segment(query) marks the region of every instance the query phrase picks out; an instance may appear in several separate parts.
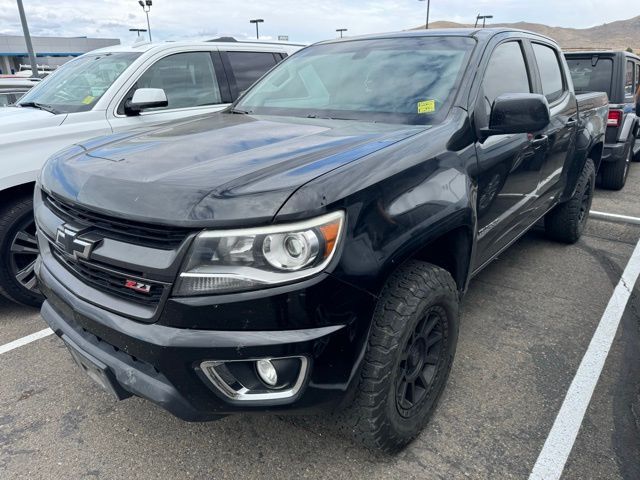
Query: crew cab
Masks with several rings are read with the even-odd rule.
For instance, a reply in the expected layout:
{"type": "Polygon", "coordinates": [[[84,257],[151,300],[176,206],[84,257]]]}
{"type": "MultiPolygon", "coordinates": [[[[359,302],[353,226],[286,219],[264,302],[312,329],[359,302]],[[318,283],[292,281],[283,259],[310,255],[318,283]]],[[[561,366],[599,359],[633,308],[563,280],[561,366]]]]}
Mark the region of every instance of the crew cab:
{"type": "Polygon", "coordinates": [[[51,157],[43,168],[35,193],[35,215],[40,255],[35,268],[45,298],[42,317],[69,348],[78,365],[116,398],[142,396],[185,420],[209,420],[240,412],[309,413],[333,412],[341,427],[368,446],[394,451],[409,443],[425,426],[444,388],[457,346],[459,305],[472,277],[542,218],[549,237],[564,242],[577,242],[587,221],[597,169],[601,160],[608,106],[606,93],[593,93],[576,99],[564,58],[553,40],[533,33],[503,28],[405,32],[328,41],[303,49],[274,68],[224,112],[142,132],[114,135],[71,146],[51,157]]]}
{"type": "Polygon", "coordinates": [[[598,91],[608,93],[610,106],[600,178],[600,185],[605,188],[619,190],[625,186],[631,160],[640,161],[640,145],[637,141],[637,137],[640,132],[640,122],[636,111],[637,93],[640,86],[640,57],[632,53],[624,51],[588,51],[566,52],[565,55],[573,80],[575,91],[581,93],[598,91]]]}
{"type": "Polygon", "coordinates": [[[234,39],[227,37],[228,41],[145,43],[127,47],[120,45],[94,51],[74,59],[55,71],[20,99],[14,107],[0,108],[0,149],[2,153],[0,173],[0,293],[13,300],[24,304],[39,305],[43,299],[37,290],[33,268],[37,254],[32,208],[33,188],[37,173],[48,156],[69,145],[97,136],[114,133],[121,135],[132,129],[149,127],[164,122],[213,113],[225,108],[256,80],[285,57],[302,47],[296,44],[229,41],[234,39]]]}

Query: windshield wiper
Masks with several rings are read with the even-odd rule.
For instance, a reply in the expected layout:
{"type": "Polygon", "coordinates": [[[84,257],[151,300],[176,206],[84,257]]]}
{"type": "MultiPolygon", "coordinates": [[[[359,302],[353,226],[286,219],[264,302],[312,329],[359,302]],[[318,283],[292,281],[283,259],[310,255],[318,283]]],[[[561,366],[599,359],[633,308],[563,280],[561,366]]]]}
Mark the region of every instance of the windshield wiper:
{"type": "Polygon", "coordinates": [[[58,114],[59,112],[49,105],[44,104],[36,102],[25,102],[18,104],[22,107],[30,107],[39,109],[54,114],[58,114]]]}
{"type": "Polygon", "coordinates": [[[316,119],[338,120],[344,120],[351,121],[355,119],[332,116],[319,116],[315,114],[309,114],[305,117],[307,118],[316,119]]]}
{"type": "Polygon", "coordinates": [[[240,114],[247,115],[253,112],[251,111],[247,111],[233,108],[229,110],[229,113],[236,114],[240,114]]]}

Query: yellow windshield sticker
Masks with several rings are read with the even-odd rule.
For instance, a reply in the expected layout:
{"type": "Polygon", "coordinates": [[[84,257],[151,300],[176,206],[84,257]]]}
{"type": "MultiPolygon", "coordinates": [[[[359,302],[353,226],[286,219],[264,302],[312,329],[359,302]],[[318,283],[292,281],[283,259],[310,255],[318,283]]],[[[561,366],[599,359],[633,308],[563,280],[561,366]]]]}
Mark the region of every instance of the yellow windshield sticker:
{"type": "Polygon", "coordinates": [[[421,101],[417,103],[417,107],[418,111],[419,114],[430,113],[435,111],[435,100],[424,100],[426,101],[421,101]]]}
{"type": "Polygon", "coordinates": [[[90,96],[86,96],[82,101],[83,104],[88,105],[92,103],[95,98],[96,97],[92,96],[88,95],[90,96]]]}

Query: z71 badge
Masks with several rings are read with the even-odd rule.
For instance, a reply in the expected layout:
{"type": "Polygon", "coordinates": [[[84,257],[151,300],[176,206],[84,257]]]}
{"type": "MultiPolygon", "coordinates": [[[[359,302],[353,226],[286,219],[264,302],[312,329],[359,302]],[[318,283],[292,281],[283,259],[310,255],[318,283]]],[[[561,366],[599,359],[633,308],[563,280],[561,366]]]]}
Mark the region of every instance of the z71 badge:
{"type": "Polygon", "coordinates": [[[135,280],[126,279],[125,282],[125,287],[139,292],[149,294],[151,289],[151,285],[135,281],[135,280]]]}

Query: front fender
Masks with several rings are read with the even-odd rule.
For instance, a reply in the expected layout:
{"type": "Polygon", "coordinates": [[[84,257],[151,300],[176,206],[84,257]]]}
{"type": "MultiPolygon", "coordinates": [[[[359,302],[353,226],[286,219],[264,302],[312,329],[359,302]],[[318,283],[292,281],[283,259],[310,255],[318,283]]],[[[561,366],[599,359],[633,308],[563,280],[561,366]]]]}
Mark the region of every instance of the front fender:
{"type": "MultiPolygon", "coordinates": [[[[379,294],[389,274],[406,259],[414,257],[433,241],[462,226],[469,232],[476,232],[475,187],[467,171],[477,164],[473,144],[456,152],[444,150],[424,158],[424,151],[415,144],[408,144],[403,147],[372,155],[322,176],[297,190],[281,209],[275,218],[278,223],[343,208],[347,213],[347,224],[342,255],[332,274],[375,295],[379,294]]],[[[463,259],[463,280],[457,279],[462,291],[466,286],[472,247],[476,243],[471,239],[467,258],[463,259]]]]}

